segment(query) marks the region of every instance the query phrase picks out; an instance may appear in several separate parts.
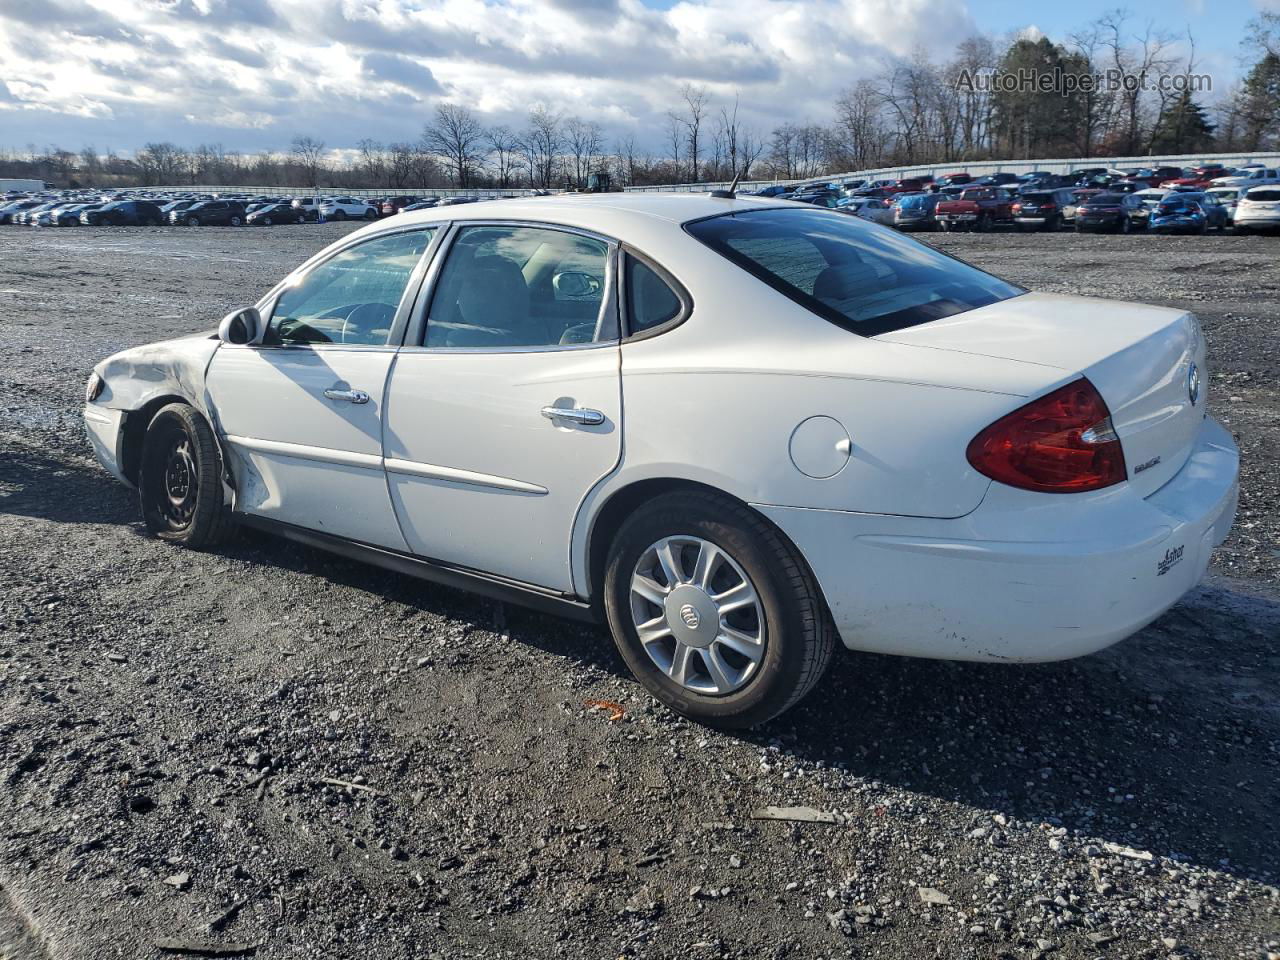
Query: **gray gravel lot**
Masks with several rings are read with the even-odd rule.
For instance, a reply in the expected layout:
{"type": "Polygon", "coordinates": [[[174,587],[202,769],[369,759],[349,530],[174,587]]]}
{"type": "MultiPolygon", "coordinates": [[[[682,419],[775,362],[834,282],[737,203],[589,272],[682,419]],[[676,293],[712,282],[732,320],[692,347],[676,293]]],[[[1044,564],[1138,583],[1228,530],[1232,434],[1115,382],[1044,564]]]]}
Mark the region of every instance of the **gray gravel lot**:
{"type": "Polygon", "coordinates": [[[745,736],[703,730],[656,706],[625,673],[604,632],[466,596],[256,535],[215,553],[189,553],[144,537],[133,496],[94,465],[79,424],[80,393],[92,363],[125,346],[208,327],[352,225],[269,229],[0,229],[0,861],[0,958],[154,958],[163,944],[241,946],[260,958],[575,957],[786,958],[1280,957],[1280,700],[1280,590],[1280,238],[951,235],[930,241],[1032,288],[1193,307],[1210,338],[1211,405],[1236,433],[1244,455],[1240,521],[1203,587],[1140,635],[1102,654],[1069,663],[1014,667],[844,655],[801,708],[745,736]],[[753,819],[767,806],[813,808],[827,823],[753,819]]]}

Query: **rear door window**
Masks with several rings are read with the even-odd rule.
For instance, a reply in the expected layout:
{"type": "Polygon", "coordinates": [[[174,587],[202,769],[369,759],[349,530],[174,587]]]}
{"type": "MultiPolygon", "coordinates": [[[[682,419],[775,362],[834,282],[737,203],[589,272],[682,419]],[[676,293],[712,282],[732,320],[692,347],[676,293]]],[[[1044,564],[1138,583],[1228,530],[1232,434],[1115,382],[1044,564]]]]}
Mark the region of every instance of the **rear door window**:
{"type": "Polygon", "coordinates": [[[869,336],[918,325],[1020,295],[1024,290],[905,236],[878,228],[852,217],[806,209],[790,210],[769,209],[720,215],[686,224],[685,229],[698,240],[794,301],[847,330],[869,336]]]}

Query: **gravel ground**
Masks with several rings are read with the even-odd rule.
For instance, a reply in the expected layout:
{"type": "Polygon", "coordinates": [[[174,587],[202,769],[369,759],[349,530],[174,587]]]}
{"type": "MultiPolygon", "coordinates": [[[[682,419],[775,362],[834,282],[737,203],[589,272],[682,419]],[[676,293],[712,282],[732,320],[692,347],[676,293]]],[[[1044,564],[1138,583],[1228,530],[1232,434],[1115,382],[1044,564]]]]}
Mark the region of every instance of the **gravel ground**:
{"type": "Polygon", "coordinates": [[[0,779],[0,958],[160,958],[162,947],[240,948],[261,958],[656,957],[660,958],[1280,957],[1280,711],[1277,706],[1280,545],[1277,331],[1280,315],[1280,239],[990,235],[939,237],[938,244],[1030,287],[1192,306],[1210,338],[1211,404],[1236,433],[1245,457],[1240,520],[1205,585],[1136,638],[1079,662],[1013,667],[842,655],[801,708],[745,736],[702,730],[654,704],[625,673],[604,633],[255,536],[215,553],[188,553],[144,537],[133,496],[95,467],[78,423],[79,396],[90,365],[115,349],[207,327],[351,226],[330,224],[261,230],[0,230],[0,779]],[[755,818],[766,807],[796,807],[814,823],[755,818]]]}

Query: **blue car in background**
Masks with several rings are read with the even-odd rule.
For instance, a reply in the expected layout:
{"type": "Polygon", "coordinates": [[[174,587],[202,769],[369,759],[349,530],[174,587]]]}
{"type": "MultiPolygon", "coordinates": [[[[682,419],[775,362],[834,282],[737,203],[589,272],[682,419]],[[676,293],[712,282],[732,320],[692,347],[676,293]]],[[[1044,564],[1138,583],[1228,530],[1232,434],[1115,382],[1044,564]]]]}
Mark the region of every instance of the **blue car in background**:
{"type": "Polygon", "coordinates": [[[1223,232],[1227,224],[1227,209],[1213,197],[1209,197],[1202,193],[1171,193],[1161,200],[1149,218],[1148,229],[1159,233],[1190,233],[1205,234],[1210,227],[1223,232]]]}

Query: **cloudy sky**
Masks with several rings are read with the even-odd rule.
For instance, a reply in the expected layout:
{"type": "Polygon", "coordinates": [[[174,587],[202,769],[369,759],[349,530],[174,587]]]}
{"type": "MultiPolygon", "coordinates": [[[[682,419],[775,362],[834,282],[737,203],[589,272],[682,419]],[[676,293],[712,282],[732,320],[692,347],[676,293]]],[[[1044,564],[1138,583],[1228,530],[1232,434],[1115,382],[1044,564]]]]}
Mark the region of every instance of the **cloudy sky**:
{"type": "MultiPolygon", "coordinates": [[[[729,99],[738,91],[750,121],[762,132],[787,119],[827,122],[833,98],[854,79],[877,71],[885,58],[923,48],[943,60],[959,39],[976,31],[998,35],[1033,26],[1057,38],[1112,6],[1118,0],[1083,0],[1050,6],[1013,0],[297,0],[0,0],[0,147],[58,146],[128,152],[150,140],[171,140],[189,147],[204,141],[243,151],[284,148],[295,134],[311,135],[336,148],[351,147],[364,136],[384,141],[415,140],[439,100],[467,103],[493,121],[518,126],[534,104],[601,121],[611,137],[630,132],[652,149],[660,148],[662,120],[686,80],[705,86],[716,98],[729,99]]],[[[1151,17],[1173,33],[1193,29],[1206,67],[1223,75],[1235,72],[1243,25],[1267,0],[1142,0],[1128,4],[1138,22],[1151,17]]]]}

